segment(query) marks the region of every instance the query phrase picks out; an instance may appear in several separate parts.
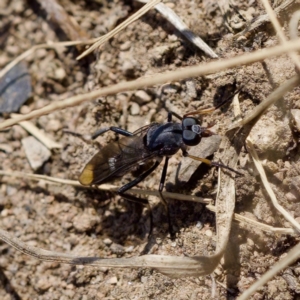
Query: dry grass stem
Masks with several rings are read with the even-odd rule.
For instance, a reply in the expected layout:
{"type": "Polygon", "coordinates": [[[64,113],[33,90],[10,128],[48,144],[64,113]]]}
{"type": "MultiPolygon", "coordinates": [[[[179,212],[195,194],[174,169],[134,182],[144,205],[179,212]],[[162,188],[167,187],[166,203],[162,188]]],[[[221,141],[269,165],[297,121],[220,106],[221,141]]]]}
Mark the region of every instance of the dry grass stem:
{"type": "MultiPolygon", "coordinates": [[[[218,56],[199,36],[195,35],[181,19],[174,11],[163,3],[160,3],[155,6],[155,9],[161,13],[176,29],[192,43],[201,50],[205,53],[212,58],[218,58],[218,56]]],[[[136,0],[139,2],[146,3],[149,1],[145,0],[136,0]]]]}
{"type": "Polygon", "coordinates": [[[279,204],[275,195],[269,183],[262,165],[260,161],[252,143],[249,137],[248,137],[246,141],[247,148],[248,150],[251,155],[255,165],[259,173],[263,184],[275,208],[283,215],[286,220],[290,222],[295,229],[297,229],[298,233],[300,232],[300,225],[283,207],[279,204]]]}
{"type": "Polygon", "coordinates": [[[174,278],[179,278],[185,276],[202,276],[211,274],[217,265],[220,259],[221,258],[215,255],[208,257],[203,256],[189,257],[180,256],[182,257],[159,255],[146,255],[129,258],[119,258],[105,259],[97,257],[84,257],[46,250],[31,246],[12,236],[6,231],[0,229],[0,239],[24,254],[37,258],[44,261],[63,263],[74,265],[85,265],[101,267],[136,268],[153,268],[164,274],[174,278]]]}
{"type": "Polygon", "coordinates": [[[96,49],[100,47],[101,45],[120,32],[129,25],[138,19],[161,1],[162,0],[151,0],[139,10],[134,14],[119,25],[111,31],[103,36],[95,40],[95,43],[80,55],[76,59],[79,60],[86,56],[96,49]]]}
{"type": "Polygon", "coordinates": [[[299,32],[298,28],[300,17],[300,9],[293,14],[289,23],[289,27],[290,37],[292,39],[297,39],[298,37],[299,32]]]}
{"type": "Polygon", "coordinates": [[[230,128],[231,129],[239,127],[245,125],[263,114],[267,108],[279,100],[287,93],[300,84],[300,76],[296,75],[282,84],[266,98],[266,99],[253,109],[251,113],[239,122],[233,124],[230,128]]]}
{"type": "Polygon", "coordinates": [[[66,41],[68,42],[64,42],[48,43],[36,45],[26,51],[17,57],[3,68],[0,72],[0,78],[1,78],[10,70],[16,65],[30,55],[35,53],[36,50],[41,49],[54,49],[62,47],[67,47],[71,46],[78,45],[86,44],[88,42],[76,41],[66,41]]]}
{"type": "MultiPolygon", "coordinates": [[[[0,170],[0,176],[4,176],[18,178],[25,178],[37,181],[42,180],[45,182],[52,184],[61,184],[70,185],[76,187],[85,188],[90,189],[90,187],[85,187],[81,185],[78,181],[58,178],[48,176],[44,175],[33,174],[20,172],[16,172],[4,171],[0,170]]],[[[278,228],[267,225],[248,218],[238,214],[234,214],[234,220],[248,224],[253,227],[261,230],[266,232],[282,234],[291,234],[295,233],[295,230],[291,228],[278,228]]],[[[178,200],[183,201],[190,201],[200,203],[209,204],[205,207],[209,210],[215,213],[216,211],[216,207],[210,204],[213,200],[208,198],[204,198],[188,195],[179,194],[177,193],[163,192],[164,197],[178,200]]],[[[128,192],[134,195],[148,195],[159,196],[158,192],[154,190],[148,190],[132,189],[128,192]]],[[[111,184],[102,184],[96,188],[102,190],[115,192],[119,187],[111,184]]]]}
{"type": "MultiPolygon", "coordinates": [[[[4,171],[0,170],[0,175],[12,177],[17,178],[25,178],[37,181],[42,180],[49,183],[61,184],[65,184],[86,189],[92,189],[93,187],[82,186],[78,181],[58,178],[48,176],[44,175],[32,174],[20,172],[16,172],[4,171]]],[[[168,192],[163,192],[163,197],[170,198],[183,201],[190,201],[200,203],[208,204],[212,203],[212,199],[199,197],[194,196],[168,192]]],[[[131,189],[127,192],[130,194],[137,195],[153,195],[159,197],[159,192],[154,190],[131,189]]],[[[114,192],[118,190],[119,187],[114,185],[108,184],[104,184],[97,186],[97,189],[114,192]]]]}
{"type": "Polygon", "coordinates": [[[217,61],[190,67],[183,68],[178,70],[157,75],[145,78],[140,78],[136,80],[127,82],[123,82],[81,95],[74,96],[61,101],[54,102],[40,109],[38,109],[20,117],[15,119],[9,119],[0,123],[0,130],[18,123],[27,120],[51,113],[51,112],[69,107],[78,105],[84,102],[93,100],[99,97],[114,94],[121,92],[143,88],[167,82],[182,80],[188,78],[210,74],[217,71],[220,71],[239,66],[252,63],[263,60],[266,58],[289,52],[295,50],[300,50],[300,44],[298,39],[286,43],[286,44],[266,49],[256,51],[250,54],[245,54],[229,59],[217,61]]]}
{"type": "MultiPolygon", "coordinates": [[[[258,16],[255,21],[249,25],[246,29],[236,35],[235,37],[241,36],[247,34],[247,33],[257,29],[265,23],[270,21],[269,15],[267,14],[266,14],[258,16]]],[[[275,14],[278,15],[282,13],[288,9],[291,5],[295,4],[295,0],[286,0],[279,6],[274,10],[275,14]]]]}
{"type": "Polygon", "coordinates": [[[271,269],[261,276],[259,280],[257,281],[239,297],[238,296],[238,300],[245,300],[250,299],[251,295],[252,295],[265,284],[270,280],[277,274],[288,266],[295,262],[300,256],[300,243],[293,248],[289,251],[285,257],[278,262],[273,265],[271,269]]]}
{"type": "MultiPolygon", "coordinates": [[[[49,150],[62,148],[62,145],[52,140],[52,139],[45,135],[45,133],[38,129],[34,124],[29,121],[23,121],[18,124],[24,128],[24,129],[41,142],[46,146],[49,150]]],[[[14,118],[18,117],[20,115],[16,114],[11,114],[11,117],[14,118]]]]}
{"type": "MultiPolygon", "coordinates": [[[[287,38],[286,38],[282,29],[282,27],[279,22],[274,11],[270,5],[269,1],[267,0],[261,0],[265,8],[267,13],[274,28],[275,29],[281,43],[283,44],[287,42],[287,38]]],[[[290,52],[289,55],[299,70],[300,70],[300,62],[298,58],[298,56],[296,52],[290,52]]],[[[292,31],[296,30],[293,28],[292,30],[292,26],[290,23],[290,29],[291,27],[292,31]]],[[[295,28],[297,29],[298,27],[298,22],[297,25],[295,28]]]]}

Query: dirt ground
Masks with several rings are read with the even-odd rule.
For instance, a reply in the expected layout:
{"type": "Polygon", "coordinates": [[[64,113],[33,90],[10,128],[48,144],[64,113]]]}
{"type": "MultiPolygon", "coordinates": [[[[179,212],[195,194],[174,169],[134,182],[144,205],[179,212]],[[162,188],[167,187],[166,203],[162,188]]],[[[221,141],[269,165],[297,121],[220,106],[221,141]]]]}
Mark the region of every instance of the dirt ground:
{"type": "MultiPolygon", "coordinates": [[[[33,170],[28,161],[22,140],[30,135],[18,125],[0,133],[0,169],[7,171],[19,171],[76,180],[86,163],[99,148],[116,139],[115,133],[107,133],[97,138],[98,144],[86,144],[78,137],[65,133],[64,129],[83,134],[90,134],[99,128],[117,126],[133,131],[151,122],[165,122],[170,109],[181,115],[196,108],[215,106],[237,89],[241,89],[239,99],[243,117],[287,79],[295,74],[294,64],[288,56],[282,55],[262,62],[188,80],[102,98],[31,120],[34,124],[63,147],[51,151],[50,157],[38,170],[33,170]]],[[[149,269],[117,269],[74,266],[39,261],[18,252],[4,243],[0,243],[0,299],[235,299],[298,242],[298,237],[267,233],[244,224],[234,222],[226,255],[211,277],[173,279],[149,269]]],[[[148,209],[123,199],[113,193],[51,184],[7,177],[0,177],[0,226],[30,245],[54,251],[109,258],[138,256],[145,249],[150,226],[148,209]]],[[[108,42],[97,52],[77,62],[76,57],[82,50],[74,47],[55,50],[40,49],[24,60],[31,78],[32,97],[19,109],[23,114],[53,102],[124,81],[213,60],[192,45],[155,10],[152,10],[108,42]]],[[[293,121],[291,109],[300,110],[299,88],[295,88],[278,104],[271,107],[253,128],[251,134],[278,201],[300,222],[300,204],[298,198],[300,187],[299,130],[293,121]]],[[[266,23],[247,34],[235,39],[234,35],[242,31],[253,19],[265,13],[259,1],[236,1],[236,6],[230,10],[227,23],[216,1],[193,1],[182,0],[167,3],[186,23],[192,31],[201,37],[222,59],[279,44],[271,24],[266,23]]],[[[209,255],[214,253],[216,244],[215,217],[203,204],[169,199],[171,219],[177,232],[176,240],[170,239],[164,206],[153,195],[150,199],[153,215],[155,243],[150,247],[149,253],[179,256],[209,255]]],[[[2,0],[0,4],[0,68],[32,46],[50,41],[67,41],[65,32],[50,22],[38,1],[2,0]]],[[[273,207],[246,150],[242,149],[238,168],[245,175],[236,179],[236,213],[275,227],[291,227],[273,207]]],[[[105,34],[142,6],[139,2],[118,0],[108,1],[59,0],[67,13],[76,20],[85,36],[92,38],[105,34]]],[[[217,186],[217,169],[201,165],[193,174],[178,174],[179,182],[174,181],[179,163],[189,160],[179,153],[171,158],[166,181],[166,190],[215,199],[217,186]]],[[[273,279],[254,295],[252,299],[300,299],[300,265],[295,263],[273,279]]],[[[229,105],[203,119],[204,124],[215,123],[213,130],[221,136],[234,120],[233,108],[229,105]]],[[[137,187],[157,190],[162,170],[162,165],[137,187]]],[[[278,15],[285,30],[291,14],[298,6],[297,2],[278,15]]],[[[121,186],[138,174],[129,174],[113,184],[121,186]]],[[[5,113],[0,116],[1,122],[9,116],[5,113]]]]}

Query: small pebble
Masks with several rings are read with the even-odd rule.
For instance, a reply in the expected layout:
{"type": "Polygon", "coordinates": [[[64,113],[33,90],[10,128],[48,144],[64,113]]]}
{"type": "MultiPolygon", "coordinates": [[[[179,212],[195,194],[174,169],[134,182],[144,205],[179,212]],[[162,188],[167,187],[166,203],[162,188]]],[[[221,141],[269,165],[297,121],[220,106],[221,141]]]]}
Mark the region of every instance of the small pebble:
{"type": "Polygon", "coordinates": [[[295,202],[297,201],[297,198],[293,193],[289,192],[287,194],[286,192],[286,197],[288,201],[295,202]]]}
{"type": "Polygon", "coordinates": [[[140,107],[137,103],[133,102],[131,104],[130,111],[131,115],[139,115],[140,111],[140,107]]]}
{"type": "Polygon", "coordinates": [[[300,133],[300,109],[292,109],[291,112],[292,118],[294,122],[295,127],[300,133]]]}
{"type": "Polygon", "coordinates": [[[104,244],[109,245],[113,244],[112,243],[111,239],[107,238],[106,238],[103,240],[104,244]]]}
{"type": "Polygon", "coordinates": [[[137,90],[139,91],[135,92],[134,97],[135,95],[135,100],[139,103],[143,103],[147,102],[146,103],[151,101],[152,97],[143,90],[137,90]]]}
{"type": "Polygon", "coordinates": [[[25,150],[25,153],[30,165],[33,170],[37,170],[38,169],[51,157],[51,153],[42,143],[37,140],[32,136],[27,137],[22,139],[22,144],[25,150]]]}
{"type": "Polygon", "coordinates": [[[73,220],[73,225],[76,230],[80,232],[85,232],[91,230],[93,226],[95,226],[98,222],[99,224],[100,219],[99,217],[88,212],[83,212],[83,213],[76,216],[73,220]]]}
{"type": "Polygon", "coordinates": [[[131,41],[128,41],[124,43],[120,46],[120,50],[122,51],[126,51],[130,49],[131,45],[131,41]]]}
{"type": "Polygon", "coordinates": [[[202,229],[203,227],[203,223],[199,221],[196,223],[196,227],[199,229],[202,229]]]}
{"type": "Polygon", "coordinates": [[[106,281],[108,284],[112,284],[113,285],[117,284],[118,281],[116,276],[115,276],[113,277],[112,277],[106,281]]]}
{"type": "Polygon", "coordinates": [[[208,230],[205,231],[206,236],[211,237],[212,237],[213,233],[212,231],[208,229],[208,230]]]}
{"type": "Polygon", "coordinates": [[[62,68],[58,68],[55,70],[54,77],[54,78],[60,81],[64,79],[66,77],[66,73],[64,69],[62,68]]]}

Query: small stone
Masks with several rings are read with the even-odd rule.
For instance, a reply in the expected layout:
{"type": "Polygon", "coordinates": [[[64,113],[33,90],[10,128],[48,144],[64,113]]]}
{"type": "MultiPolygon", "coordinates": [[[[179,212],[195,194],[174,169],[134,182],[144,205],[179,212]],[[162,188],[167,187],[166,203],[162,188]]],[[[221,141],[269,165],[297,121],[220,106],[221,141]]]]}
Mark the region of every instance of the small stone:
{"type": "Polygon", "coordinates": [[[33,170],[36,170],[40,168],[51,156],[51,152],[41,143],[32,136],[27,137],[22,139],[22,144],[25,150],[25,153],[30,165],[33,170]]]}
{"type": "Polygon", "coordinates": [[[289,123],[287,119],[281,120],[275,120],[274,117],[267,115],[263,115],[257,122],[253,127],[249,135],[250,138],[255,146],[257,151],[259,155],[264,156],[260,158],[263,159],[268,156],[268,160],[273,160],[279,159],[285,157],[290,146],[292,139],[292,133],[290,129],[289,123]]]}
{"type": "Polygon", "coordinates": [[[93,214],[88,208],[86,212],[85,210],[83,213],[76,216],[73,221],[73,225],[76,230],[80,232],[85,232],[91,230],[98,222],[99,224],[100,219],[98,216],[93,214]]]}
{"type": "Polygon", "coordinates": [[[122,255],[125,251],[124,247],[121,245],[116,243],[112,243],[110,247],[110,249],[112,252],[113,253],[118,255],[122,255]]]}
{"type": "Polygon", "coordinates": [[[288,201],[292,202],[296,202],[297,200],[297,198],[293,193],[289,192],[287,194],[286,192],[286,197],[288,201]]]}
{"type": "Polygon", "coordinates": [[[64,69],[62,68],[58,68],[55,70],[54,77],[54,78],[60,81],[63,81],[61,80],[65,79],[66,75],[66,73],[64,69]]]}
{"type": "Polygon", "coordinates": [[[213,232],[209,229],[205,231],[206,236],[211,237],[212,237],[213,233],[213,232]]]}
{"type": "Polygon", "coordinates": [[[42,278],[37,282],[36,287],[40,292],[44,292],[50,288],[52,283],[46,278],[42,278]]]}
{"type": "Polygon", "coordinates": [[[131,105],[130,110],[131,115],[139,115],[140,111],[140,107],[137,103],[133,102],[131,105]]]}
{"type": "Polygon", "coordinates": [[[284,172],[278,172],[274,174],[274,178],[275,177],[280,181],[282,182],[284,180],[285,176],[284,177],[284,172]]]}
{"type": "Polygon", "coordinates": [[[141,279],[141,281],[143,284],[147,283],[148,279],[146,276],[142,276],[141,279]]]}
{"type": "Polygon", "coordinates": [[[292,109],[291,111],[291,115],[294,122],[295,127],[300,133],[300,109],[292,109]]]}
{"type": "Polygon", "coordinates": [[[130,49],[131,45],[131,41],[127,41],[121,45],[120,48],[121,51],[126,51],[130,49]]]}
{"type": "Polygon", "coordinates": [[[61,129],[62,125],[60,121],[59,120],[51,119],[46,125],[46,131],[49,132],[47,131],[52,131],[56,132],[61,129]]]}
{"type": "Polygon", "coordinates": [[[111,239],[107,238],[106,237],[103,241],[105,245],[111,245],[112,243],[111,239]]]}
{"type": "Polygon", "coordinates": [[[115,276],[113,277],[112,277],[106,281],[108,284],[112,284],[113,285],[117,284],[118,281],[116,276],[115,276]]]}
{"type": "Polygon", "coordinates": [[[191,98],[196,98],[197,96],[196,85],[194,80],[187,80],[186,83],[187,91],[187,95],[191,98]]]}
{"type": "Polygon", "coordinates": [[[7,144],[0,144],[0,150],[4,152],[9,154],[10,153],[13,151],[13,147],[12,149],[11,145],[7,144]]]}
{"type": "Polygon", "coordinates": [[[139,103],[140,104],[142,104],[146,102],[146,103],[151,101],[152,97],[143,90],[137,90],[139,91],[135,92],[134,97],[135,95],[135,101],[139,103]]]}
{"type": "Polygon", "coordinates": [[[196,227],[201,230],[203,227],[204,226],[202,222],[199,221],[196,223],[196,227]]]}
{"type": "Polygon", "coordinates": [[[134,246],[129,246],[125,248],[125,252],[127,253],[131,253],[134,249],[134,246]]]}
{"type": "Polygon", "coordinates": [[[157,239],[156,237],[156,242],[158,245],[162,244],[162,239],[158,237],[157,239]]]}

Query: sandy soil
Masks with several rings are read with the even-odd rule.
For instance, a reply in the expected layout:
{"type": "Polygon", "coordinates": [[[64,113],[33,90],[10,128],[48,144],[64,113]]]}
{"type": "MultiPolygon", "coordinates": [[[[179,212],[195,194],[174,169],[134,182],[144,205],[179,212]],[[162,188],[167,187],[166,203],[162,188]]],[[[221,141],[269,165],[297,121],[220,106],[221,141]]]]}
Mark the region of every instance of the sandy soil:
{"type": "MultiPolygon", "coordinates": [[[[30,166],[22,142],[29,134],[18,125],[0,133],[0,168],[7,171],[20,171],[76,180],[85,164],[100,147],[114,140],[116,135],[108,133],[97,139],[98,144],[86,144],[79,138],[63,132],[63,128],[82,134],[89,134],[100,128],[113,125],[132,131],[151,122],[166,122],[168,109],[181,114],[202,107],[214,106],[237,88],[241,88],[240,103],[242,115],[250,111],[277,87],[295,74],[294,64],[288,56],[282,56],[200,78],[193,78],[165,86],[163,90],[158,86],[139,91],[118,94],[63,110],[32,120],[48,136],[62,145],[61,149],[52,150],[50,159],[34,172],[30,166]]],[[[43,262],[19,253],[4,243],[0,243],[0,299],[234,299],[282,257],[299,240],[293,236],[269,234],[243,224],[234,223],[225,257],[212,276],[196,278],[172,279],[150,269],[119,269],[80,267],[43,262]]],[[[136,203],[129,202],[111,193],[4,177],[0,181],[0,227],[31,245],[54,251],[104,257],[127,257],[139,255],[145,247],[149,230],[149,211],[136,203]]],[[[102,47],[100,52],[76,62],[77,48],[62,49],[58,51],[41,49],[25,60],[32,81],[32,97],[21,107],[20,112],[25,113],[59,100],[116,83],[212,60],[185,40],[158,12],[152,10],[102,47]]],[[[300,186],[299,133],[291,118],[291,109],[300,109],[299,87],[278,104],[271,107],[253,128],[251,135],[266,169],[269,180],[281,204],[299,221],[300,209],[298,198],[300,186]]],[[[231,12],[229,25],[225,23],[222,13],[214,1],[191,1],[182,0],[168,4],[187,23],[191,30],[204,39],[220,58],[227,58],[278,44],[276,34],[268,22],[249,34],[233,40],[233,35],[241,31],[250,20],[264,13],[260,1],[237,1],[237,6],[231,12]]],[[[180,256],[206,255],[213,254],[216,246],[215,217],[204,205],[169,199],[172,222],[177,231],[176,240],[170,240],[164,207],[156,197],[150,197],[156,242],[151,246],[150,253],[180,256]]],[[[46,14],[35,1],[1,0],[0,6],[0,68],[32,46],[49,41],[62,41],[67,39],[61,30],[48,21],[46,14]]],[[[108,2],[97,1],[61,0],[61,4],[88,37],[98,37],[109,31],[142,6],[138,2],[116,0],[108,2]]],[[[246,175],[236,179],[237,213],[276,227],[290,226],[273,208],[247,152],[243,149],[238,167],[246,175]]],[[[186,159],[179,152],[170,161],[166,183],[167,191],[216,198],[217,174],[215,169],[200,165],[190,179],[175,184],[174,177],[179,163],[186,159]]],[[[254,299],[298,299],[300,292],[300,266],[296,263],[277,276],[252,297],[254,299]]],[[[204,124],[215,122],[214,130],[222,135],[234,120],[233,107],[228,106],[204,119],[204,124]]],[[[151,176],[137,186],[141,188],[157,189],[162,169],[161,165],[151,176]]],[[[295,5],[280,15],[283,27],[287,29],[287,21],[295,5]]],[[[129,174],[114,183],[119,186],[128,182],[135,174],[129,174]]],[[[0,121],[6,119],[8,114],[1,114],[0,121]]]]}

